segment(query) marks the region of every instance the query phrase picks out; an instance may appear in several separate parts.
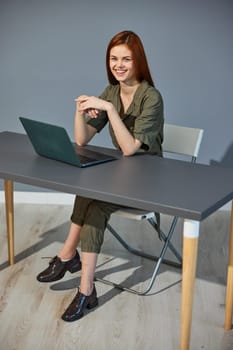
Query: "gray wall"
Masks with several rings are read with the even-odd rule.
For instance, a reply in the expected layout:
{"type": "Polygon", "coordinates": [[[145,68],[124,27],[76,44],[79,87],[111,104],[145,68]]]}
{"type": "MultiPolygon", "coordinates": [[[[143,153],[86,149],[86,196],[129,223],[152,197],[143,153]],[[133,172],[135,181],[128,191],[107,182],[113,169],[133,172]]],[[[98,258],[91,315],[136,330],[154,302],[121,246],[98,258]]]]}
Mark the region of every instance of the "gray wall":
{"type": "MultiPolygon", "coordinates": [[[[233,2],[229,0],[143,0],[120,0],[116,1],[108,0],[91,1],[69,0],[0,0],[0,7],[0,131],[11,131],[24,132],[18,119],[20,115],[65,126],[73,139],[74,98],[82,93],[99,95],[107,84],[105,68],[105,51],[109,40],[116,33],[125,29],[130,29],[138,33],[142,38],[155,82],[164,97],[166,122],[204,128],[205,132],[198,162],[209,164],[214,163],[233,167],[233,123],[232,119],[233,103],[233,2]]],[[[93,142],[94,144],[112,146],[106,128],[93,142]]]]}

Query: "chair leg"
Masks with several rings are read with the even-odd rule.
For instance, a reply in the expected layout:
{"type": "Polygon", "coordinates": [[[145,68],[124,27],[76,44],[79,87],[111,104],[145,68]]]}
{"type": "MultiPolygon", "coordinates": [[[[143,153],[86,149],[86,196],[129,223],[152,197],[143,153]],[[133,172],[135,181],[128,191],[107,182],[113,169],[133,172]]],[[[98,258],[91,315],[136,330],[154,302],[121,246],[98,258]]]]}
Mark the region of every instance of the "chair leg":
{"type": "MultiPolygon", "coordinates": [[[[114,229],[110,224],[107,224],[107,228],[113,235],[122,245],[126,249],[131,253],[141,257],[156,261],[152,276],[145,290],[141,292],[137,290],[132,288],[128,288],[120,284],[115,283],[101,278],[95,277],[95,280],[112,286],[117,288],[123,290],[139,295],[146,295],[151,289],[157,276],[160,267],[162,263],[175,267],[182,268],[182,259],[180,255],[174,247],[170,241],[174,232],[175,226],[178,218],[174,218],[171,227],[167,236],[161,231],[161,238],[163,239],[164,243],[163,247],[159,256],[159,257],[148,254],[134,248],[129,245],[114,229]],[[168,247],[171,250],[179,261],[181,263],[176,263],[172,261],[164,259],[164,256],[168,247]]],[[[156,224],[153,220],[149,219],[148,220],[154,228],[156,224]]]]}
{"type": "MultiPolygon", "coordinates": [[[[158,233],[161,238],[165,242],[167,241],[168,237],[172,237],[173,234],[178,220],[178,217],[174,217],[171,224],[167,237],[164,232],[159,228],[159,233],[157,227],[157,226],[155,222],[152,218],[147,219],[148,221],[151,225],[158,233]],[[172,231],[172,235],[171,233],[172,231]]],[[[171,238],[168,241],[168,247],[172,252],[180,263],[182,264],[182,258],[178,251],[177,251],[173,245],[170,240],[171,238]]],[[[164,259],[164,263],[173,266],[170,262],[164,259]]],[[[181,267],[179,263],[178,267],[181,267]]]]}
{"type": "MultiPolygon", "coordinates": [[[[159,257],[152,255],[151,255],[140,250],[138,250],[129,245],[114,229],[110,224],[107,224],[107,228],[111,233],[121,244],[121,245],[131,253],[135,255],[149,259],[154,261],[158,261],[160,259],[160,255],[159,257]]],[[[182,258],[170,241],[171,238],[174,232],[175,224],[172,223],[172,224],[167,237],[160,229],[161,237],[165,243],[167,249],[167,247],[169,247],[176,257],[178,259],[179,263],[177,263],[173,261],[165,259],[163,259],[163,263],[174,267],[181,268],[182,264],[182,258]]],[[[148,221],[154,228],[154,223],[153,219],[148,219],[148,221]]]]}

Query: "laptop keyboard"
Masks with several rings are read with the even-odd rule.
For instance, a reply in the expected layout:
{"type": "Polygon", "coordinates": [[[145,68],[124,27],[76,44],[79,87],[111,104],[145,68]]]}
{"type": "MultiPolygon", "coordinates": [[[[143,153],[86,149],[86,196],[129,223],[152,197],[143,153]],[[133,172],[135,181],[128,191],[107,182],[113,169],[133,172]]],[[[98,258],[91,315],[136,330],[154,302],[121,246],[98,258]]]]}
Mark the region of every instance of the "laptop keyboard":
{"type": "Polygon", "coordinates": [[[92,161],[96,161],[99,159],[92,158],[82,155],[81,155],[77,152],[78,155],[81,162],[82,163],[88,163],[92,161]]]}
{"type": "Polygon", "coordinates": [[[80,160],[82,163],[86,163],[92,161],[98,161],[104,159],[106,159],[107,155],[105,154],[100,153],[95,151],[90,150],[86,148],[80,147],[75,146],[75,151],[78,155],[80,160]]]}

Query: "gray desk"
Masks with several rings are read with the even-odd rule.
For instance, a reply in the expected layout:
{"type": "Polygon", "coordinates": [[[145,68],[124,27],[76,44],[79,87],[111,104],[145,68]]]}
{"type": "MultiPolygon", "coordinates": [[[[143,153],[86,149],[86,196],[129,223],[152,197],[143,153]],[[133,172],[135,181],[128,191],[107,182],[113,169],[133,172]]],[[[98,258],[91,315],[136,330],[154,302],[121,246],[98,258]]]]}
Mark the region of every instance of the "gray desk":
{"type": "MultiPolygon", "coordinates": [[[[142,209],[159,212],[184,218],[183,239],[183,260],[181,314],[181,331],[180,350],[189,350],[192,311],[199,231],[199,223],[226,203],[233,199],[233,170],[161,158],[148,155],[142,155],[130,157],[122,157],[117,150],[104,150],[119,156],[119,160],[84,169],[78,168],[59,162],[40,157],[35,154],[27,137],[21,134],[3,131],[0,135],[0,178],[5,180],[6,215],[7,219],[9,264],[14,264],[14,219],[13,182],[19,182],[62,192],[80,195],[142,209]]],[[[230,329],[232,325],[233,301],[233,218],[230,233],[228,272],[226,302],[225,329],[230,329]]]]}

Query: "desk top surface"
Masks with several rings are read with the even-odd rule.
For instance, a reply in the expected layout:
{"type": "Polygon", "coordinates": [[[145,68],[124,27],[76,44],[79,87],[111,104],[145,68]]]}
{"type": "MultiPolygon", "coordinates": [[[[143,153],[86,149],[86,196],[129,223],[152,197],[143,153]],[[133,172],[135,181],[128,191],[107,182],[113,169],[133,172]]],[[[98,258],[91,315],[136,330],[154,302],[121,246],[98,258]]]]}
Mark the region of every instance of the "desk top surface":
{"type": "MultiPolygon", "coordinates": [[[[138,155],[130,157],[124,157],[116,150],[103,148],[104,151],[118,156],[120,158],[114,161],[85,168],[80,168],[38,156],[35,152],[27,136],[23,134],[3,131],[0,135],[0,178],[7,179],[22,183],[67,193],[76,194],[122,205],[159,212],[170,215],[174,215],[185,218],[200,221],[207,217],[229,201],[233,199],[233,169],[197,164],[192,164],[188,162],[147,155],[138,155]]],[[[95,146],[87,146],[95,149],[95,146]]]]}

